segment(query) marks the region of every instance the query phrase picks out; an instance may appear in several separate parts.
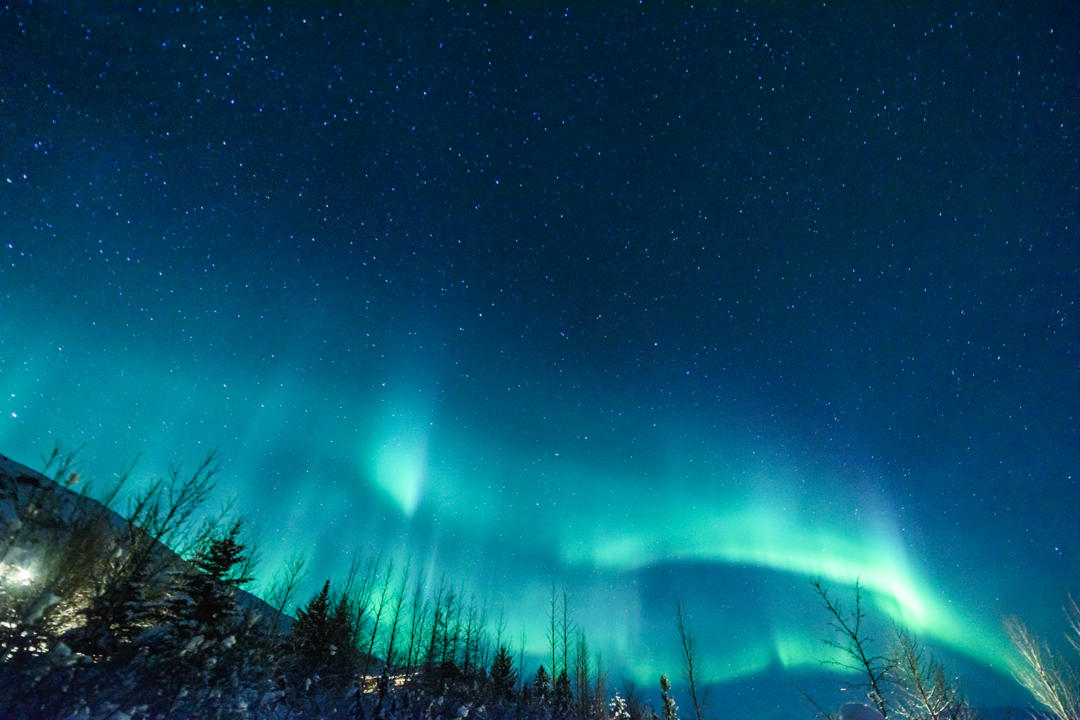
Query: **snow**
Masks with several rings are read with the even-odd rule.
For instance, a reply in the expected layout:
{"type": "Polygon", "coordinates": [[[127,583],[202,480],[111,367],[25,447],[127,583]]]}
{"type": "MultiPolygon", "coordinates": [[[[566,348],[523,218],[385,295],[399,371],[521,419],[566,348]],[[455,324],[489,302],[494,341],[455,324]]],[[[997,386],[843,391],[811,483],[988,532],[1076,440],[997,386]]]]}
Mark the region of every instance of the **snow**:
{"type": "Polygon", "coordinates": [[[840,708],[840,716],[841,720],[883,720],[883,716],[875,709],[861,703],[848,703],[840,708]]]}

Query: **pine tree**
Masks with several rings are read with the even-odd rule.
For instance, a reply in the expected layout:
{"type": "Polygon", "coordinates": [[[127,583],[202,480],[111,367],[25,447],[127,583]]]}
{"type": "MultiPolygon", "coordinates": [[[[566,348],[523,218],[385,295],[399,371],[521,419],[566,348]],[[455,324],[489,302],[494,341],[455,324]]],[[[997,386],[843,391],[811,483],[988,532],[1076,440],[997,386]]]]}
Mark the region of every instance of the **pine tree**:
{"type": "Polygon", "coordinates": [[[492,688],[496,700],[507,700],[512,698],[517,679],[517,674],[513,667],[513,660],[505,646],[500,646],[493,661],[490,673],[492,688]]]}
{"type": "Polygon", "coordinates": [[[184,570],[170,573],[170,587],[163,600],[153,608],[156,622],[145,629],[133,644],[141,650],[135,662],[154,689],[149,695],[168,699],[169,714],[183,715],[243,694],[240,687],[262,673],[262,663],[256,661],[247,639],[250,629],[234,596],[238,587],[251,580],[242,570],[249,566],[245,545],[238,541],[241,525],[238,520],[222,535],[209,537],[193,556],[184,570]]]}
{"type": "Polygon", "coordinates": [[[204,548],[194,558],[192,564],[201,571],[218,580],[234,587],[250,582],[252,578],[236,573],[244,571],[248,557],[244,553],[247,547],[239,542],[239,537],[242,527],[242,521],[236,520],[223,537],[211,539],[204,548]]]}
{"type": "Polygon", "coordinates": [[[555,682],[554,691],[554,709],[557,716],[565,718],[570,716],[573,704],[573,695],[569,677],[565,668],[564,668],[555,682]]]}
{"type": "Polygon", "coordinates": [[[660,681],[663,710],[663,720],[678,720],[677,713],[678,708],[670,694],[671,687],[666,675],[662,675],[660,681]]]}
{"type": "Polygon", "coordinates": [[[329,663],[339,669],[344,670],[354,665],[359,659],[359,652],[356,645],[357,634],[353,621],[353,608],[347,596],[342,594],[334,604],[333,608],[328,618],[329,636],[332,641],[332,661],[329,663]]]}
{"type": "Polygon", "coordinates": [[[545,704],[550,697],[552,689],[550,678],[544,666],[540,665],[534,677],[533,684],[533,693],[537,701],[541,706],[545,704]]]}
{"type": "Polygon", "coordinates": [[[242,523],[237,520],[223,537],[211,538],[190,562],[196,571],[187,576],[183,589],[191,599],[193,616],[197,631],[203,634],[224,637],[231,633],[238,614],[235,599],[235,590],[253,579],[242,572],[248,564],[248,557],[244,554],[247,547],[238,541],[242,523]]]}
{"type": "Polygon", "coordinates": [[[616,692],[614,697],[610,703],[611,713],[612,720],[630,720],[630,715],[626,700],[623,698],[616,692]]]}
{"type": "Polygon", "coordinates": [[[309,601],[305,608],[298,610],[289,643],[291,651],[302,667],[309,669],[315,669],[322,666],[331,655],[332,640],[329,607],[330,580],[327,579],[321,591],[309,601]]]}
{"type": "Polygon", "coordinates": [[[73,628],[62,635],[62,640],[75,651],[99,658],[128,659],[134,651],[133,642],[149,628],[162,622],[164,589],[168,587],[168,581],[157,580],[152,581],[141,573],[131,572],[115,578],[91,598],[87,606],[80,611],[84,619],[82,625],[73,628]]]}

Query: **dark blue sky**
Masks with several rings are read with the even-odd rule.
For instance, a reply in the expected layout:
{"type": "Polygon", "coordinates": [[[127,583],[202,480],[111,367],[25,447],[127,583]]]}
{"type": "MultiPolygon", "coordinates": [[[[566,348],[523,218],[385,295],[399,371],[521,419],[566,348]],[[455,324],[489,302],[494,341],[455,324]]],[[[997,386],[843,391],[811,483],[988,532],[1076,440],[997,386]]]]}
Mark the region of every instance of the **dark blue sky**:
{"type": "Polygon", "coordinates": [[[261,529],[267,577],[293,547],[310,551],[317,575],[341,573],[353,548],[415,556],[432,572],[449,572],[492,600],[540,652],[544,606],[552,578],[573,588],[578,617],[609,664],[648,680],[674,663],[670,596],[687,597],[718,680],[815,666],[825,625],[807,581],[820,575],[843,592],[862,577],[881,612],[976,666],[1003,665],[1000,617],[1017,612],[1049,636],[1060,631],[1059,607],[1080,578],[1080,348],[1078,344],[1078,19],[1070,3],[937,5],[728,4],[713,10],[656,4],[615,11],[431,4],[323,11],[241,3],[197,9],[45,2],[5,4],[0,24],[0,441],[3,453],[30,463],[56,439],[85,447],[88,468],[105,477],[141,450],[146,473],[220,445],[227,466],[222,486],[261,529]]]}

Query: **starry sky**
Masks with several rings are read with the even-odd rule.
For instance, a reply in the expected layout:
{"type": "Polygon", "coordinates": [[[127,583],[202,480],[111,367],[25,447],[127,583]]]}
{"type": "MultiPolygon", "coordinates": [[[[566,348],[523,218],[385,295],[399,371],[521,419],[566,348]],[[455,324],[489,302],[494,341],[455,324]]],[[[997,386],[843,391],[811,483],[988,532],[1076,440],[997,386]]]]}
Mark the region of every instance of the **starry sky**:
{"type": "Polygon", "coordinates": [[[820,670],[827,620],[808,583],[817,576],[844,598],[860,579],[875,617],[904,624],[968,671],[986,703],[1024,699],[1007,678],[1002,616],[1019,613],[1039,632],[1058,639],[1065,593],[1080,590],[1080,439],[1078,18],[1070,3],[809,3],[635,4],[543,9],[540,3],[307,4],[14,2],[0,13],[0,452],[31,465],[57,441],[83,448],[85,474],[107,478],[140,451],[145,475],[221,448],[221,498],[232,495],[261,536],[264,581],[296,548],[310,554],[313,585],[344,572],[354,552],[410,557],[433,576],[445,573],[506,614],[507,626],[540,658],[551,582],[569,587],[572,613],[609,670],[652,685],[661,670],[677,676],[672,598],[684,600],[720,691],[755,696],[793,674],[820,670]]]}

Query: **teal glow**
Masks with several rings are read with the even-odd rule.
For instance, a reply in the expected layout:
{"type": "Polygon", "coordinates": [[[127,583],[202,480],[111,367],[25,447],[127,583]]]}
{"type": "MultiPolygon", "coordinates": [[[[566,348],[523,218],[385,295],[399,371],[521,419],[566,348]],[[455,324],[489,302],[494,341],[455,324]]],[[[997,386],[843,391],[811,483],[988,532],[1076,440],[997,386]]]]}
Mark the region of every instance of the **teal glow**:
{"type": "Polygon", "coordinates": [[[842,672],[840,665],[851,661],[840,649],[825,644],[821,638],[809,636],[804,630],[787,628],[773,632],[773,651],[777,660],[784,668],[809,668],[824,667],[842,672]]]}
{"type": "MultiPolygon", "coordinates": [[[[908,565],[902,545],[872,523],[823,522],[820,516],[812,521],[784,504],[781,491],[764,500],[732,498],[712,502],[714,507],[731,508],[723,512],[705,510],[699,494],[696,512],[671,511],[660,513],[653,507],[640,507],[641,515],[622,529],[609,534],[600,531],[588,542],[571,541],[565,544],[565,560],[628,572],[664,562],[694,560],[755,567],[801,575],[808,580],[819,578],[842,593],[858,581],[868,592],[868,601],[892,620],[913,631],[941,641],[981,661],[999,667],[1005,667],[1013,654],[1002,632],[990,623],[972,621],[940,601],[941,593],[927,583],[908,565]],[[651,527],[646,533],[628,528],[651,527]]],[[[786,635],[778,656],[784,665],[816,661],[814,653],[791,650],[795,647],[809,648],[810,643],[796,644],[786,635]]],[[[672,503],[678,507],[691,507],[691,496],[672,503]]],[[[775,491],[783,488],[776,480],[769,485],[775,491]]]]}
{"type": "Polygon", "coordinates": [[[412,518],[423,499],[429,475],[428,457],[431,428],[431,412],[415,401],[403,399],[389,402],[392,410],[374,415],[370,423],[374,431],[357,450],[363,474],[375,488],[393,502],[406,518],[412,518]]]}
{"type": "Polygon", "coordinates": [[[389,437],[374,449],[371,471],[375,485],[395,502],[407,517],[412,517],[421,500],[427,471],[426,456],[426,438],[420,433],[403,433],[389,437]]]}
{"type": "Polygon", "coordinates": [[[843,600],[862,582],[868,611],[883,628],[902,623],[983,685],[970,694],[991,705],[1014,702],[1000,618],[1014,613],[1051,638],[1080,569],[1080,445],[1076,289],[1076,136],[1074,58],[1076,20],[1066,3],[984,4],[960,15],[937,3],[909,13],[893,3],[669,5],[646,14],[614,2],[564,13],[467,11],[452,2],[421,18],[401,2],[316,14],[304,2],[248,12],[134,13],[103,3],[20,3],[19,22],[0,27],[0,46],[25,50],[6,75],[0,184],[0,452],[32,465],[57,442],[84,447],[82,476],[103,483],[141,452],[136,485],[218,447],[223,466],[215,508],[232,498],[259,540],[263,586],[295,550],[309,556],[308,593],[343,575],[356,555],[400,558],[504,611],[510,635],[524,629],[531,660],[543,660],[550,583],[570,587],[573,616],[616,679],[623,670],[654,689],[658,674],[678,675],[670,605],[678,595],[695,617],[710,673],[719,680],[777,678],[818,668],[829,626],[808,582],[819,577],[843,600]]]}

